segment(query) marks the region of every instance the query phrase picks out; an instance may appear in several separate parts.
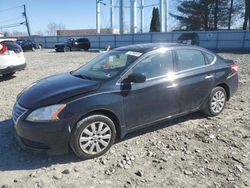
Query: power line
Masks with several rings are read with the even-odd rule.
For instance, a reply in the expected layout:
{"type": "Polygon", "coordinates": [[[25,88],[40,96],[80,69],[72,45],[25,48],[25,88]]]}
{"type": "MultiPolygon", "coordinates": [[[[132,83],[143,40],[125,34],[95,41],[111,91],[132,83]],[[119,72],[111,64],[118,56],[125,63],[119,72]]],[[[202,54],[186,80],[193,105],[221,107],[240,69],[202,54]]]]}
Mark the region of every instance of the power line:
{"type": "Polygon", "coordinates": [[[9,25],[0,26],[1,29],[7,28],[16,27],[21,25],[25,25],[25,22],[19,22],[21,23],[8,24],[9,25]]]}
{"type": "Polygon", "coordinates": [[[0,21],[0,23],[4,23],[15,20],[19,20],[23,18],[20,17],[16,17],[16,18],[7,19],[7,20],[0,21]]]}
{"type": "Polygon", "coordinates": [[[10,10],[22,7],[24,5],[19,5],[21,6],[12,7],[4,9],[2,9],[1,8],[0,13],[2,12],[5,12],[10,10]]]}

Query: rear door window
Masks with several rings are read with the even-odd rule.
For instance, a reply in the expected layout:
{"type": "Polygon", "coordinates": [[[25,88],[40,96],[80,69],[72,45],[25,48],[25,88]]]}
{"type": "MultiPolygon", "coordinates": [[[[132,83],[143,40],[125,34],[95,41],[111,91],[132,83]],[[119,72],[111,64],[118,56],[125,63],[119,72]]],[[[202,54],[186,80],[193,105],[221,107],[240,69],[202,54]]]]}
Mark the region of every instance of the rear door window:
{"type": "Polygon", "coordinates": [[[192,49],[180,49],[176,50],[178,65],[179,72],[180,71],[182,71],[199,67],[204,66],[206,63],[204,56],[201,51],[192,49]]]}
{"type": "Polygon", "coordinates": [[[19,53],[23,50],[22,49],[15,41],[4,41],[5,45],[9,48],[8,49],[17,53],[19,53]]]}

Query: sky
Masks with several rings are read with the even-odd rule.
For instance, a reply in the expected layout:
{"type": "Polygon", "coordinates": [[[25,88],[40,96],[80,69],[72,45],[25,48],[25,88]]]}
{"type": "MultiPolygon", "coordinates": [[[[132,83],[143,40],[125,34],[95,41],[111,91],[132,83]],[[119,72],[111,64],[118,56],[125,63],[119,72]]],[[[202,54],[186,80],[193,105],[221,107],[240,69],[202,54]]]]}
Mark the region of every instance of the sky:
{"type": "MultiPolygon", "coordinates": [[[[96,0],[32,0],[0,0],[0,28],[0,32],[7,31],[11,32],[15,30],[22,32],[26,32],[26,27],[22,26],[5,29],[1,28],[4,26],[22,22],[24,19],[22,16],[23,8],[22,4],[25,4],[28,18],[30,23],[31,33],[34,34],[38,31],[42,31],[46,34],[46,29],[48,24],[53,22],[58,24],[62,24],[68,29],[77,29],[92,28],[96,28],[96,0]]],[[[109,4],[110,0],[103,0],[106,5],[101,5],[101,28],[109,27],[109,8],[110,8],[109,4]]],[[[148,30],[151,19],[152,10],[152,6],[145,9],[145,25],[146,25],[144,29],[148,30]]],[[[118,23],[119,15],[118,8],[115,8],[115,27],[118,28],[119,27],[118,23]]],[[[125,25],[129,26],[129,9],[126,8],[125,15],[125,25]]],[[[145,0],[145,5],[158,4],[159,0],[145,0]]],[[[125,0],[125,6],[129,6],[130,0],[125,0]]],[[[116,7],[119,1],[115,0],[116,7]]],[[[139,10],[138,12],[138,21],[139,19],[139,10]]],[[[139,27],[139,20],[138,25],[139,27]]]]}

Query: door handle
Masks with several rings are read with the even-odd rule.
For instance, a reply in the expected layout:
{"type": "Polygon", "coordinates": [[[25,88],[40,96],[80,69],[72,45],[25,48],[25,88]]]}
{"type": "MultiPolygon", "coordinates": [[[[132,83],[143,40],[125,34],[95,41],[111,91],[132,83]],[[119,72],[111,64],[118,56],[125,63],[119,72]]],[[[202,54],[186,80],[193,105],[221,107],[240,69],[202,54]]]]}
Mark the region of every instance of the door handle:
{"type": "Polygon", "coordinates": [[[179,85],[174,83],[170,85],[165,88],[173,88],[178,86],[179,85]]]}
{"type": "Polygon", "coordinates": [[[214,77],[214,75],[207,75],[206,74],[205,79],[209,79],[214,77]]]}

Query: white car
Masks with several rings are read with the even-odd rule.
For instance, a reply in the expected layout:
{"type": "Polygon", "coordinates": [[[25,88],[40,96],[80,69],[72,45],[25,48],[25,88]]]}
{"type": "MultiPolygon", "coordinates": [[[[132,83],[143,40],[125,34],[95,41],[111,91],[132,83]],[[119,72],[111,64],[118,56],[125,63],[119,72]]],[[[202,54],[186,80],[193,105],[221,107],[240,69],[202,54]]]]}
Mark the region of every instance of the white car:
{"type": "Polygon", "coordinates": [[[26,66],[25,57],[24,57],[22,48],[16,43],[16,39],[4,38],[0,38],[0,75],[7,76],[12,76],[16,71],[23,70],[26,66]]]}

